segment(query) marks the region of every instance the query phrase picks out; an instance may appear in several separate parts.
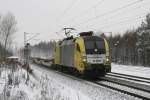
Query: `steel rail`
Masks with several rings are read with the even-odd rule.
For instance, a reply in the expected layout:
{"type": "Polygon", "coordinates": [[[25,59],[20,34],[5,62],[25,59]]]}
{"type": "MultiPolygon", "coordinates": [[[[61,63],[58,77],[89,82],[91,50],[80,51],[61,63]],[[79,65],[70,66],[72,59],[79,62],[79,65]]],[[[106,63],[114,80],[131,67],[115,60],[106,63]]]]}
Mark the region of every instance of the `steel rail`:
{"type": "Polygon", "coordinates": [[[127,94],[131,96],[137,97],[144,100],[150,100],[150,97],[141,96],[141,95],[134,93],[130,92],[120,89],[110,86],[103,84],[104,83],[92,82],[94,83],[98,85],[99,85],[109,88],[113,90],[119,91],[119,92],[127,94]]]}
{"type": "Polygon", "coordinates": [[[131,80],[139,82],[148,83],[150,84],[150,81],[144,80],[146,79],[140,79],[142,78],[138,79],[140,78],[126,76],[120,75],[122,76],[115,74],[117,75],[109,73],[105,75],[109,76],[118,77],[119,78],[131,80]]]}
{"type": "Polygon", "coordinates": [[[150,81],[150,78],[140,77],[141,76],[130,75],[124,74],[113,72],[109,73],[111,74],[112,73],[113,74],[125,76],[130,77],[142,79],[150,81]]]}
{"type": "Polygon", "coordinates": [[[120,85],[129,87],[135,89],[146,92],[150,93],[150,86],[136,83],[132,82],[119,79],[112,78],[108,77],[102,77],[98,79],[106,81],[113,83],[118,84],[120,85]]]}

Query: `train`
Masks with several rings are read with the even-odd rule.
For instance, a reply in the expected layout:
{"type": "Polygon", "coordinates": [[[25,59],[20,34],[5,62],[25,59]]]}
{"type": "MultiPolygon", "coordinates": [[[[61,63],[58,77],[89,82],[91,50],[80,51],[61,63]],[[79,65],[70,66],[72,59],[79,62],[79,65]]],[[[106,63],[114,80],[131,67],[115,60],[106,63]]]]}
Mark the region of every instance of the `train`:
{"type": "Polygon", "coordinates": [[[105,75],[106,73],[111,72],[111,64],[110,49],[108,41],[106,39],[99,36],[94,36],[92,31],[88,32],[83,32],[79,34],[79,37],[73,38],[74,37],[65,38],[64,40],[57,42],[55,46],[55,50],[54,65],[57,66],[61,67],[62,69],[67,68],[72,71],[74,71],[82,75],[101,76],[105,75]]]}
{"type": "Polygon", "coordinates": [[[105,76],[107,72],[108,73],[111,72],[111,56],[109,43],[107,39],[103,37],[95,35],[93,35],[95,34],[91,31],[87,32],[81,32],[78,37],[75,37],[71,36],[64,39],[60,41],[55,42],[54,53],[54,57],[52,61],[51,59],[51,64],[53,68],[60,69],[61,71],[66,70],[79,75],[82,76],[90,76],[94,77],[105,76]]]}

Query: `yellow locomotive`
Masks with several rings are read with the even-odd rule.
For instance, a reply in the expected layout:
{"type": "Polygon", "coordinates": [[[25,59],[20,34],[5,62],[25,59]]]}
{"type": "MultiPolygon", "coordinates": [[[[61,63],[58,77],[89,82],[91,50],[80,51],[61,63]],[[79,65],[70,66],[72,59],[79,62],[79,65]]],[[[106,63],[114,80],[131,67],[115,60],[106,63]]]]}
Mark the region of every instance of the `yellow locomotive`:
{"type": "Polygon", "coordinates": [[[60,68],[62,69],[66,68],[70,71],[76,72],[82,75],[86,75],[99,76],[104,76],[107,72],[111,72],[111,63],[110,50],[108,42],[106,39],[99,36],[94,36],[92,31],[89,32],[84,32],[80,33],[80,36],[75,38],[71,37],[63,39],[65,40],[60,41],[55,44],[55,51],[54,64],[60,68]]]}

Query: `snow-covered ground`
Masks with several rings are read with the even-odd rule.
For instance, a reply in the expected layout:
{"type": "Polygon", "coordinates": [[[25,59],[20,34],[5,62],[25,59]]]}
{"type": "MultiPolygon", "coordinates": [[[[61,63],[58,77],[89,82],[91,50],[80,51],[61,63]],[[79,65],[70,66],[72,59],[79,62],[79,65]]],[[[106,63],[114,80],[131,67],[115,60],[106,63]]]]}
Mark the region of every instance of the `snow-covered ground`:
{"type": "Polygon", "coordinates": [[[55,79],[53,79],[47,76],[47,74],[43,73],[36,73],[36,75],[30,75],[30,79],[27,81],[26,82],[27,76],[27,72],[24,70],[20,68],[14,72],[12,74],[12,70],[10,69],[4,68],[0,68],[0,85],[1,83],[0,90],[0,100],[79,100],[79,98],[83,100],[90,100],[83,95],[81,96],[80,97],[81,93],[79,92],[77,92],[70,88],[64,86],[56,82],[55,83],[55,79]],[[10,76],[12,80],[10,83],[10,76]]]}
{"type": "MultiPolygon", "coordinates": [[[[48,69],[43,67],[44,68],[35,65],[31,65],[34,71],[33,72],[30,76],[29,80],[26,82],[27,77],[27,73],[24,69],[19,68],[12,73],[12,69],[0,68],[0,100],[10,100],[138,100],[138,98],[133,97],[104,87],[98,86],[86,81],[83,81],[75,80],[71,78],[67,77],[48,69]],[[12,84],[10,84],[10,76],[12,79],[12,84]]],[[[146,77],[150,77],[149,72],[150,72],[150,68],[145,68],[136,66],[128,66],[122,65],[112,64],[112,71],[115,72],[133,75],[136,75],[146,77]]]]}
{"type": "MultiPolygon", "coordinates": [[[[44,74],[51,80],[51,84],[57,84],[58,86],[55,85],[55,86],[60,89],[58,89],[60,94],[61,94],[61,96],[69,98],[64,100],[133,100],[138,99],[133,97],[132,97],[125,94],[120,93],[116,91],[111,90],[104,87],[94,85],[94,84],[86,82],[88,81],[83,81],[75,80],[71,78],[64,76],[53,71],[33,65],[32,68],[35,69],[34,72],[35,75],[40,75],[40,73],[44,75],[44,74]]],[[[54,91],[54,93],[57,93],[58,91],[54,91]]],[[[60,100],[59,98],[58,100],[60,100]]]]}
{"type": "Polygon", "coordinates": [[[150,78],[150,67],[139,66],[125,65],[121,65],[112,63],[112,72],[114,72],[124,74],[138,76],[148,78],[150,78]]]}

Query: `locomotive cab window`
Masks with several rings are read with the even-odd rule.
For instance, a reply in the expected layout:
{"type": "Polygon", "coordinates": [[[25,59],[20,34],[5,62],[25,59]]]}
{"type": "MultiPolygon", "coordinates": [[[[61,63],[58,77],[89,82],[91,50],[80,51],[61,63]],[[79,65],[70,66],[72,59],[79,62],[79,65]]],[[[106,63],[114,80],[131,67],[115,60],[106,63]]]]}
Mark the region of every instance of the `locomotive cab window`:
{"type": "Polygon", "coordinates": [[[104,41],[95,41],[96,45],[97,48],[100,49],[104,49],[105,48],[104,45],[104,41]]]}
{"type": "Polygon", "coordinates": [[[86,52],[88,54],[105,54],[105,44],[103,39],[98,37],[93,37],[91,38],[85,38],[84,40],[86,52]],[[96,49],[96,50],[95,51],[95,49],[96,49]]]}

